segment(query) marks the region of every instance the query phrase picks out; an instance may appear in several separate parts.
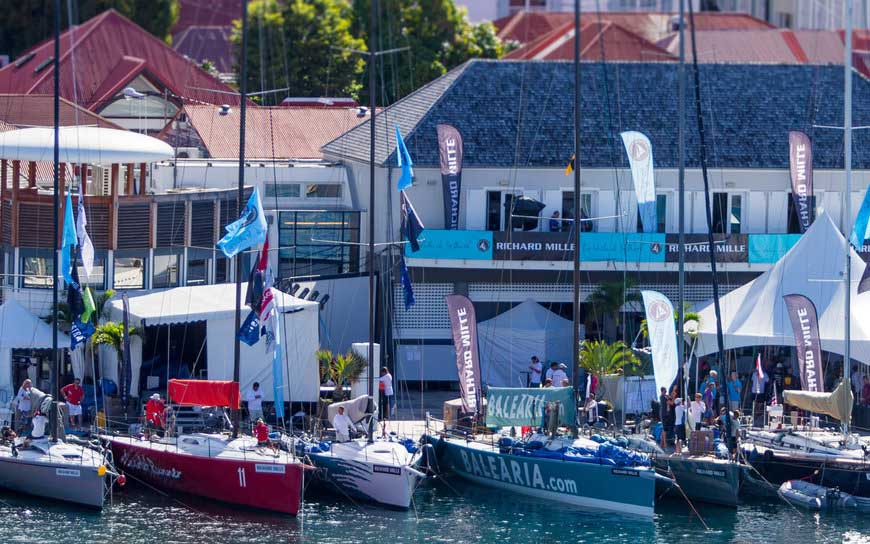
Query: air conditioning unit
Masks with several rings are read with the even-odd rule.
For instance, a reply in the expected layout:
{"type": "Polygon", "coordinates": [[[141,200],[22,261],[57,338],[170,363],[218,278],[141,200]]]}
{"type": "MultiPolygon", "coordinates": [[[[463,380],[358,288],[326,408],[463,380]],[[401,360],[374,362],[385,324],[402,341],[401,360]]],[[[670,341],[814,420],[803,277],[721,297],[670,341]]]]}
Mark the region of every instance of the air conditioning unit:
{"type": "Polygon", "coordinates": [[[111,193],[111,169],[112,168],[94,165],[92,169],[92,177],[88,184],[88,194],[96,196],[109,196],[111,193]]]}
{"type": "Polygon", "coordinates": [[[198,147],[178,147],[176,150],[176,157],[180,159],[194,159],[203,158],[203,155],[198,147]]]}

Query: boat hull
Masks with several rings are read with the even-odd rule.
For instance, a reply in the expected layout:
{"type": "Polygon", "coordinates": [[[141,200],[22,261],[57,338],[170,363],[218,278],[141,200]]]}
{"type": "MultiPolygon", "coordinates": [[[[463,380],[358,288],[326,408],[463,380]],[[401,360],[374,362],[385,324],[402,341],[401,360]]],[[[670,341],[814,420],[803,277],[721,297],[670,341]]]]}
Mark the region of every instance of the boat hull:
{"type": "Polygon", "coordinates": [[[428,437],[428,441],[434,445],[440,468],[451,470],[461,477],[476,483],[533,497],[562,503],[578,507],[617,512],[652,518],[654,510],[656,473],[652,468],[633,468],[503,454],[496,450],[456,439],[428,437]]]}
{"type": "Polygon", "coordinates": [[[109,438],[117,467],[138,479],[165,490],[174,491],[257,509],[279,512],[294,515],[298,513],[305,466],[300,463],[272,463],[259,460],[229,459],[194,455],[163,447],[152,447],[148,441],[126,438],[109,438]]]}
{"type": "Polygon", "coordinates": [[[781,451],[771,448],[760,447],[756,448],[748,447],[746,451],[749,462],[769,482],[778,486],[790,480],[804,480],[827,488],[837,488],[846,493],[860,497],[870,497],[870,463],[855,461],[841,462],[811,458],[807,456],[802,456],[799,452],[781,451]]]}
{"type": "Polygon", "coordinates": [[[321,488],[335,490],[340,495],[396,509],[410,509],[415,488],[422,474],[409,466],[394,463],[349,459],[327,453],[320,454],[308,454],[311,461],[318,469],[314,480],[321,488]]]}
{"type": "Polygon", "coordinates": [[[680,488],[690,500],[731,507],[738,506],[743,477],[746,466],[721,460],[673,455],[659,455],[653,459],[654,466],[668,476],[672,476],[679,489],[674,486],[666,491],[672,496],[676,495],[681,497],[680,488]]]}
{"type": "Polygon", "coordinates": [[[72,503],[91,508],[101,509],[104,503],[106,476],[99,475],[97,466],[65,463],[48,463],[23,459],[21,452],[17,458],[0,454],[0,487],[19,493],[72,503]]]}

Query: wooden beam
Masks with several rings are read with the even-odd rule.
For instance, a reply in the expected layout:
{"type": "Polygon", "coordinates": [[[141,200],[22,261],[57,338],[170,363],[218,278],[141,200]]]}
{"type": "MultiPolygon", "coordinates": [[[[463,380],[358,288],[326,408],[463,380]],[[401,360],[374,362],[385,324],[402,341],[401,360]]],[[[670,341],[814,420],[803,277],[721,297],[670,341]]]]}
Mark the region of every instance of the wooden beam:
{"type": "Polygon", "coordinates": [[[20,160],[12,160],[12,187],[13,201],[17,201],[19,193],[20,164],[20,160]]]}
{"type": "Polygon", "coordinates": [[[89,169],[87,164],[80,164],[80,185],[82,194],[87,194],[88,178],[88,173],[89,169]]]}
{"type": "Polygon", "coordinates": [[[146,163],[140,163],[140,168],[139,191],[139,195],[146,195],[146,163]]]}
{"type": "Polygon", "coordinates": [[[32,189],[36,187],[36,161],[28,161],[28,187],[32,189]]]}
{"type": "Polygon", "coordinates": [[[111,175],[110,192],[110,196],[115,200],[117,199],[119,192],[118,193],[119,185],[119,164],[112,164],[110,169],[111,175]]]}
{"type": "Polygon", "coordinates": [[[129,196],[134,194],[134,167],[133,163],[128,163],[126,166],[125,194],[129,196]]]}
{"type": "Polygon", "coordinates": [[[7,160],[3,158],[0,162],[0,200],[4,199],[6,195],[7,177],[7,160]]]}
{"type": "Polygon", "coordinates": [[[11,213],[12,243],[13,247],[17,247],[19,243],[19,234],[18,230],[19,220],[19,190],[20,160],[12,160],[12,167],[13,171],[12,176],[12,208],[11,213]]]}
{"type": "Polygon", "coordinates": [[[120,166],[119,164],[112,164],[110,171],[110,191],[111,201],[109,205],[109,220],[108,245],[113,250],[117,249],[117,230],[118,208],[118,197],[119,199],[118,189],[120,166]]]}

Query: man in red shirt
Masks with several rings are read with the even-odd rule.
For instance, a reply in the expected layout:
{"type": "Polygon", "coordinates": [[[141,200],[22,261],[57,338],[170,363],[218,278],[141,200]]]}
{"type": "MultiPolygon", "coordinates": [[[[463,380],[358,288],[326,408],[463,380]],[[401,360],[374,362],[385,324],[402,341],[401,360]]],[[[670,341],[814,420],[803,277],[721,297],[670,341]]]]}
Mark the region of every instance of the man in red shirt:
{"type": "Polygon", "coordinates": [[[82,408],[81,403],[84,397],[84,392],[81,386],[79,378],[75,378],[73,383],[67,385],[61,389],[61,393],[67,405],[70,427],[77,429],[81,429],[82,425],[82,408]]]}
{"type": "Polygon", "coordinates": [[[269,429],[262,419],[258,419],[256,425],[254,429],[254,433],[256,437],[258,442],[258,446],[267,446],[270,444],[269,439],[269,429]]]}
{"type": "Polygon", "coordinates": [[[145,407],[146,419],[146,425],[151,428],[158,430],[163,430],[165,426],[165,415],[166,409],[165,405],[161,399],[160,394],[154,393],[150,398],[145,407]]]}

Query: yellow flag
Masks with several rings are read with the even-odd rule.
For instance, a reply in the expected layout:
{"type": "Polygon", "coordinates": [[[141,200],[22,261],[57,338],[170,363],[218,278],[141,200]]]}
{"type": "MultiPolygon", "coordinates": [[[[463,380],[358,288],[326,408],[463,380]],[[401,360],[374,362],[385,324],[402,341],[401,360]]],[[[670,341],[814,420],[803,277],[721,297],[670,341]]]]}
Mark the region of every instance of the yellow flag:
{"type": "Polygon", "coordinates": [[[572,154],[572,156],[565,170],[565,176],[569,176],[574,170],[575,154],[572,154]]]}

